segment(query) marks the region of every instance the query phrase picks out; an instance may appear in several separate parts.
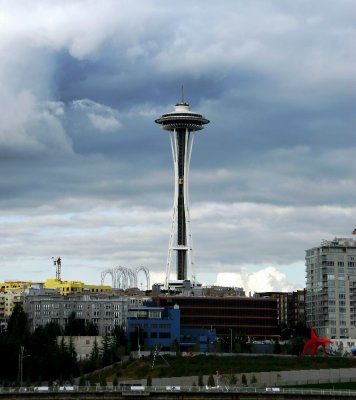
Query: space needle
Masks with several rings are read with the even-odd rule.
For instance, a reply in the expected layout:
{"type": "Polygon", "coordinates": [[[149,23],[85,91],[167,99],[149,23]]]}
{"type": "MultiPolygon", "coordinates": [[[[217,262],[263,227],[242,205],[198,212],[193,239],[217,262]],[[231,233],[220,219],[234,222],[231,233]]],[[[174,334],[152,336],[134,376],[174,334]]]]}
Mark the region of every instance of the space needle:
{"type": "Polygon", "coordinates": [[[173,252],[176,252],[176,264],[177,280],[182,281],[188,279],[193,283],[195,282],[194,261],[193,255],[192,238],[190,226],[189,199],[189,169],[194,136],[195,131],[202,130],[205,124],[210,123],[202,115],[192,112],[188,103],[185,102],[182,94],[182,100],[175,105],[174,111],[164,114],[159,118],[155,120],[165,130],[170,132],[171,144],[173,157],[175,184],[173,210],[172,223],[168,249],[165,282],[165,287],[168,288],[168,283],[170,278],[173,252]]]}

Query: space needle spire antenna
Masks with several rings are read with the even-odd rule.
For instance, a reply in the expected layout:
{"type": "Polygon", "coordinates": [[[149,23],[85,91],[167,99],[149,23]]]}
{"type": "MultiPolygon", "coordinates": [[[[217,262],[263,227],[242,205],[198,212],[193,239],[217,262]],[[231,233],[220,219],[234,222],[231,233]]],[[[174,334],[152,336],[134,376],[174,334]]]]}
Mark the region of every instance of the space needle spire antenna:
{"type": "Polygon", "coordinates": [[[175,105],[174,111],[164,114],[159,118],[155,120],[165,130],[170,132],[174,169],[175,186],[173,208],[172,222],[168,250],[165,281],[165,288],[168,289],[168,284],[171,273],[173,252],[176,252],[176,280],[183,280],[190,279],[193,284],[195,283],[195,276],[192,238],[190,226],[189,195],[189,169],[194,136],[195,132],[203,129],[204,125],[210,122],[201,115],[190,111],[190,107],[184,98],[184,91],[182,85],[182,96],[181,101],[175,105]]]}

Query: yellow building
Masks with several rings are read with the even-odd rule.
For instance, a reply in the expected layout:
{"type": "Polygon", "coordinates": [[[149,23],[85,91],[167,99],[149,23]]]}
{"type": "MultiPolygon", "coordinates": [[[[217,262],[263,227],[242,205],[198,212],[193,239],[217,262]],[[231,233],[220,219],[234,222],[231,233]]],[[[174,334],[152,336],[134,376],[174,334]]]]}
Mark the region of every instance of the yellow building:
{"type": "Polygon", "coordinates": [[[82,293],[85,289],[93,293],[107,293],[112,291],[111,286],[95,285],[88,285],[81,282],[71,281],[60,281],[56,279],[48,279],[43,283],[35,283],[27,281],[7,281],[3,283],[0,283],[0,319],[9,318],[16,304],[22,303],[25,290],[34,285],[43,285],[44,288],[51,289],[58,289],[60,294],[65,296],[71,293],[82,293]]]}
{"type": "Polygon", "coordinates": [[[44,288],[53,289],[59,289],[61,295],[67,295],[71,293],[82,292],[86,289],[93,293],[106,293],[112,291],[112,287],[103,285],[89,285],[81,282],[75,281],[60,281],[56,279],[48,279],[43,284],[44,288]]]}
{"type": "Polygon", "coordinates": [[[59,289],[60,294],[64,295],[68,295],[70,293],[83,292],[85,289],[90,291],[92,293],[106,293],[112,291],[112,287],[103,285],[92,285],[77,281],[62,281],[55,279],[50,278],[43,283],[37,283],[26,281],[7,281],[3,283],[0,283],[0,293],[7,293],[11,292],[22,293],[25,289],[29,288],[34,284],[39,285],[43,285],[44,288],[51,289],[59,289]]]}
{"type": "Polygon", "coordinates": [[[27,288],[31,286],[34,283],[27,281],[5,281],[4,283],[0,283],[0,292],[7,293],[10,291],[18,291],[16,290],[22,291],[27,288]]]}

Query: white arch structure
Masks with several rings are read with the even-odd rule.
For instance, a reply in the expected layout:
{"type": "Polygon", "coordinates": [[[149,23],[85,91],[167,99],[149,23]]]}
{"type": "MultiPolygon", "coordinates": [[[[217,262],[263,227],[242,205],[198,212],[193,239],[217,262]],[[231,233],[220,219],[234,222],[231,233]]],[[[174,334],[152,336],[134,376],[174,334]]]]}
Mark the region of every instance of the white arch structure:
{"type": "Polygon", "coordinates": [[[109,275],[111,276],[112,286],[113,288],[115,282],[114,273],[113,269],[107,269],[101,272],[101,285],[104,285],[104,281],[106,276],[109,275]]]}
{"type": "Polygon", "coordinates": [[[101,272],[101,285],[104,285],[104,282],[107,275],[111,275],[112,287],[116,289],[120,289],[124,290],[130,288],[138,288],[138,273],[143,272],[146,278],[147,290],[151,289],[150,288],[150,280],[149,271],[147,267],[141,266],[133,270],[122,266],[111,268],[105,270],[101,272]]]}
{"type": "Polygon", "coordinates": [[[135,272],[136,274],[136,278],[138,277],[138,273],[142,271],[145,275],[146,279],[147,289],[148,291],[151,287],[150,284],[150,280],[149,271],[146,267],[142,266],[138,266],[140,267],[137,267],[135,272]]]}

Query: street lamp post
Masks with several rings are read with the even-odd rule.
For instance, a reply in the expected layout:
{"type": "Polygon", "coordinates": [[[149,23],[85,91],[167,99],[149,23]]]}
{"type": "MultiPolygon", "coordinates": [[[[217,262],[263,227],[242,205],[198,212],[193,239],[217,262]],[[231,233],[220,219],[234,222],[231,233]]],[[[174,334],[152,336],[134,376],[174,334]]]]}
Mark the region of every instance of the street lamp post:
{"type": "Polygon", "coordinates": [[[140,343],[140,327],[138,324],[138,356],[139,360],[141,358],[140,343]]]}
{"type": "Polygon", "coordinates": [[[20,346],[19,361],[19,371],[20,387],[22,387],[23,379],[23,366],[24,350],[24,346],[20,346]]]}

